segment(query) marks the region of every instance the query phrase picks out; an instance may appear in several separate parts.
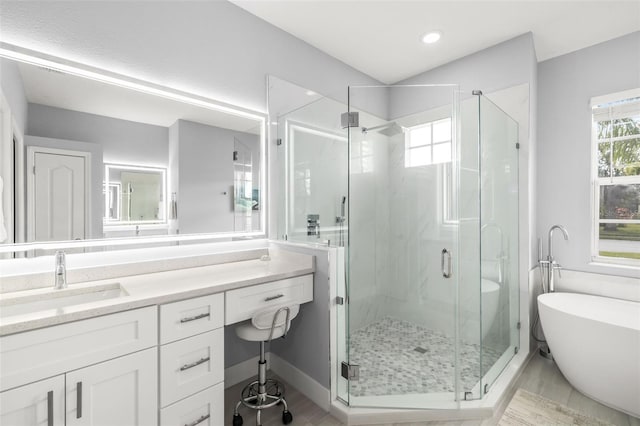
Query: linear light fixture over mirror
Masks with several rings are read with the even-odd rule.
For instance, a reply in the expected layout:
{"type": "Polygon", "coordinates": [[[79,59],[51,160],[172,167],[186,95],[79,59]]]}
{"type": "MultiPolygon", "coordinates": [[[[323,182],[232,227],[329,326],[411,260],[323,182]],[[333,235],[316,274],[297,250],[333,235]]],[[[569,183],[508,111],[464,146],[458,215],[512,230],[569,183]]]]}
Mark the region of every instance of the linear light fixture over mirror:
{"type": "Polygon", "coordinates": [[[97,251],[140,244],[164,244],[183,241],[227,240],[266,237],[266,114],[209,99],[196,95],[0,42],[0,66],[3,74],[0,90],[0,175],[4,184],[0,205],[4,214],[2,224],[7,236],[0,243],[0,253],[48,254],[52,250],[77,248],[86,251],[97,251]]]}

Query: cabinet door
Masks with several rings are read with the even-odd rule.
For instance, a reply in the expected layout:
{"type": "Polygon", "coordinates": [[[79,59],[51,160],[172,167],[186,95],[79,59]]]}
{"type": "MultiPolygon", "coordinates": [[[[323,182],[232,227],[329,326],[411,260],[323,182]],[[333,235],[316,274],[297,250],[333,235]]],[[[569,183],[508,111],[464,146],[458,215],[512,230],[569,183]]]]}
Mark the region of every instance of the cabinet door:
{"type": "Polygon", "coordinates": [[[65,407],[64,403],[65,385],[64,375],[60,375],[51,378],[26,385],[0,393],[0,425],[23,426],[64,426],[65,420],[64,411],[65,407]]]}
{"type": "Polygon", "coordinates": [[[104,362],[68,373],[66,377],[67,388],[66,405],[66,426],[108,426],[119,425],[136,426],[157,425],[157,348],[152,348],[143,351],[104,362]]]}

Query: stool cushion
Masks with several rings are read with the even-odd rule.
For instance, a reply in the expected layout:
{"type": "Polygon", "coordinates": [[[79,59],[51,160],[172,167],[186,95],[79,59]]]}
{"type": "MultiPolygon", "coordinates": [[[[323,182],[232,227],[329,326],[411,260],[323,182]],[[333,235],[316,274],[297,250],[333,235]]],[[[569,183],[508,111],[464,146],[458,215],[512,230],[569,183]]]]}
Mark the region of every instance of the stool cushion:
{"type": "Polygon", "coordinates": [[[279,305],[257,312],[253,315],[252,319],[239,324],[236,328],[236,333],[241,339],[249,341],[268,341],[271,333],[271,327],[273,324],[274,317],[279,310],[283,308],[289,308],[289,321],[285,328],[286,315],[286,311],[281,311],[277,318],[271,338],[273,339],[281,337],[289,330],[292,321],[297,315],[299,311],[299,305],[279,305]]]}
{"type": "MultiPolygon", "coordinates": [[[[239,324],[236,328],[236,333],[238,337],[244,340],[251,341],[268,341],[271,329],[259,329],[253,326],[250,320],[239,324]]],[[[271,339],[275,339],[283,336],[285,329],[284,325],[275,328],[271,339]]]]}

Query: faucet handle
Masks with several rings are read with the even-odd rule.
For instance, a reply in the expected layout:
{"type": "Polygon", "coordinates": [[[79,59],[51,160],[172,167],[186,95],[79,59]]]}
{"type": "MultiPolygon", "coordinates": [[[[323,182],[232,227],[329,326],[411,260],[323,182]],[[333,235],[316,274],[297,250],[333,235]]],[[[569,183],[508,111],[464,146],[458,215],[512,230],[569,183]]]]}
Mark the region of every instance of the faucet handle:
{"type": "Polygon", "coordinates": [[[559,278],[562,278],[561,271],[563,269],[562,265],[554,261],[552,265],[553,270],[557,270],[558,272],[559,278]]]}

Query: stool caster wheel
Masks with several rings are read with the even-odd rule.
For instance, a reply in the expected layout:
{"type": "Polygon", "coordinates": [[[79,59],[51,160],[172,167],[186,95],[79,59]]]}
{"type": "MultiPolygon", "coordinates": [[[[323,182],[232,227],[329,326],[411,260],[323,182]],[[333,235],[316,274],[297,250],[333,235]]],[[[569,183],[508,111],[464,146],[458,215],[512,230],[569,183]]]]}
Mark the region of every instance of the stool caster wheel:
{"type": "Polygon", "coordinates": [[[290,411],[284,410],[282,416],[282,421],[284,425],[289,424],[293,421],[293,417],[290,411]]]}
{"type": "Polygon", "coordinates": [[[238,414],[234,414],[232,422],[232,426],[239,426],[243,425],[243,417],[238,414]]]}

